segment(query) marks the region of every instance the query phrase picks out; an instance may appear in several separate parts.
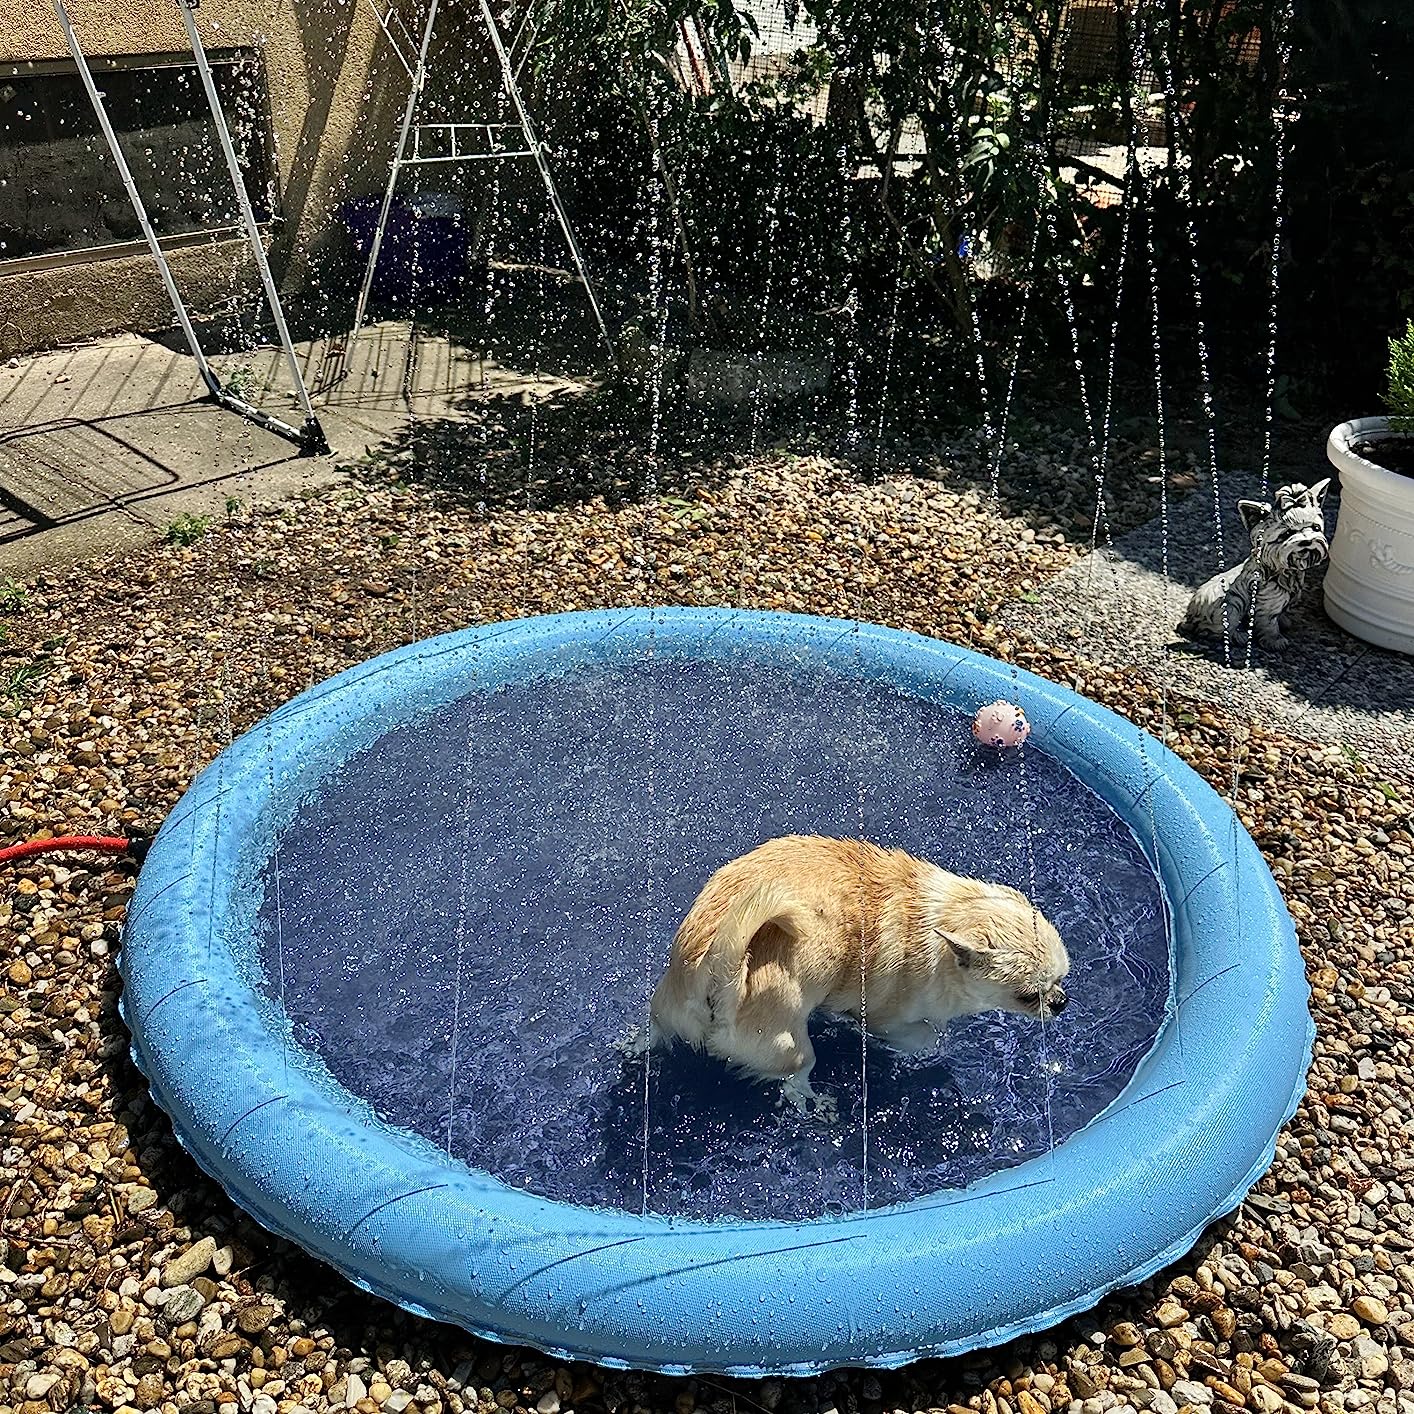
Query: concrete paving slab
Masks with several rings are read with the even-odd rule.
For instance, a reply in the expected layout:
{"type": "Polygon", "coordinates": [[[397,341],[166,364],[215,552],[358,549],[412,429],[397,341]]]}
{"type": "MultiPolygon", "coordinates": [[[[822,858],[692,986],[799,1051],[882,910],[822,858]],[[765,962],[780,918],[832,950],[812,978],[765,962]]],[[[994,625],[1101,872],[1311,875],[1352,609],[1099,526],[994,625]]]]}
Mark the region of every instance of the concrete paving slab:
{"type": "MultiPolygon", "coordinates": [[[[295,349],[334,454],[304,457],[291,443],[206,400],[196,366],[186,351],[131,334],[0,365],[0,574],[16,575],[125,549],[156,539],[177,516],[221,513],[228,499],[279,499],[338,481],[338,464],[394,438],[418,418],[459,419],[485,395],[514,396],[535,384],[530,374],[499,366],[445,337],[417,330],[407,321],[388,321],[362,330],[343,359],[344,337],[310,340],[295,349]]],[[[287,365],[278,349],[210,358],[222,381],[236,379],[246,399],[289,422],[300,421],[287,365]]]]}
{"type": "MultiPolygon", "coordinates": [[[[1311,579],[1296,615],[1289,648],[1279,656],[1255,650],[1249,664],[1244,647],[1233,646],[1229,663],[1220,644],[1200,649],[1181,640],[1175,631],[1192,590],[1222,566],[1246,557],[1248,540],[1235,508],[1238,499],[1258,496],[1258,477],[1237,472],[1220,476],[1223,554],[1219,560],[1213,496],[1209,487],[1169,507],[1166,555],[1163,517],[1158,517],[1085,559],[1042,586],[1033,602],[1019,601],[1006,610],[1004,621],[1044,642],[1069,647],[1102,664],[1138,666],[1188,698],[1232,708],[1238,715],[1313,741],[1343,743],[1367,761],[1408,777],[1408,742],[1414,738],[1414,659],[1367,646],[1338,628],[1322,611],[1319,574],[1311,579]]],[[[1333,532],[1339,506],[1334,494],[1326,502],[1327,533],[1333,532]]],[[[1307,479],[1314,481],[1326,474],[1315,457],[1307,479]]]]}

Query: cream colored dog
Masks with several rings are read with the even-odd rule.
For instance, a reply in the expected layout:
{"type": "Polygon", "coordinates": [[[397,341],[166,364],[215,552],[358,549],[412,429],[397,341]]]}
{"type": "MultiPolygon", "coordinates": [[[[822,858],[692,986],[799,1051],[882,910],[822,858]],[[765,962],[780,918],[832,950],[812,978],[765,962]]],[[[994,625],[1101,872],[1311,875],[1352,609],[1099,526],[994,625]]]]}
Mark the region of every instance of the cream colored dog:
{"type": "Polygon", "coordinates": [[[905,853],[857,841],[795,836],[772,840],[725,865],[708,880],[675,935],[669,964],[652,997],[648,1046],[677,1039],[729,1062],[756,1079],[780,1079],[792,1104],[830,1116],[835,1107],[809,1085],[815,1057],[806,1022],[815,1009],[863,1018],[869,1031],[900,1051],[924,1051],[937,1043],[937,1028],[952,1018],[998,1008],[1042,1018],[1063,1010],[1067,999],[1060,983],[1070,970],[1067,952],[1055,928],[1014,888],[959,877],[905,853]]]}

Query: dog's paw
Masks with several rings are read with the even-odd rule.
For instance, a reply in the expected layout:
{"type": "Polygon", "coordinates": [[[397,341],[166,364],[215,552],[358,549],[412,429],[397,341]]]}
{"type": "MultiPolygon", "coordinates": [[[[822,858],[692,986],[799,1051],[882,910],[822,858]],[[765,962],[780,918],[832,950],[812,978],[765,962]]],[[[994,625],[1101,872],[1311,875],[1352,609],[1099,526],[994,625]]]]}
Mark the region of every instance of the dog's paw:
{"type": "Polygon", "coordinates": [[[646,1055],[651,1048],[652,1038],[648,1028],[631,1025],[622,1036],[613,1042],[613,1048],[628,1059],[640,1059],[646,1055]]]}
{"type": "Polygon", "coordinates": [[[1258,636],[1257,641],[1258,646],[1265,651],[1279,653],[1285,650],[1289,645],[1289,640],[1279,632],[1271,632],[1258,636]]]}
{"type": "Polygon", "coordinates": [[[820,1093],[808,1088],[801,1088],[787,1084],[782,1089],[779,1104],[788,1105],[798,1113],[825,1123],[837,1122],[839,1112],[837,1102],[833,1096],[820,1093]]]}

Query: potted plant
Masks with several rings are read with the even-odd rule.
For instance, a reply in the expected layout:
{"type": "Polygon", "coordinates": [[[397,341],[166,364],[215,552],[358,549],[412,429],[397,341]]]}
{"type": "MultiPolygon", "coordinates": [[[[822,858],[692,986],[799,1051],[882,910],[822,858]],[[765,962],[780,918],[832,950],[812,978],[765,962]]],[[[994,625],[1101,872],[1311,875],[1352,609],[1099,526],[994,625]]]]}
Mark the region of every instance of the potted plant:
{"type": "Polygon", "coordinates": [[[1335,428],[1328,439],[1327,456],[1339,473],[1341,502],[1324,588],[1325,610],[1337,624],[1369,643],[1406,653],[1414,653],[1414,323],[1412,319],[1402,337],[1391,338],[1386,400],[1389,416],[1354,419],[1335,428]]]}

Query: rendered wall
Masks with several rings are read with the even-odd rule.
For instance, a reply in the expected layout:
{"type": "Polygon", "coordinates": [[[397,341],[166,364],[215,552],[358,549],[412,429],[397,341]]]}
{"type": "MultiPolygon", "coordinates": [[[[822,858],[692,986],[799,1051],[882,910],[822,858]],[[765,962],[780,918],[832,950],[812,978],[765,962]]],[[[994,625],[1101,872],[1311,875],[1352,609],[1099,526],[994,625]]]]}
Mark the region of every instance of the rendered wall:
{"type": "MultiPolygon", "coordinates": [[[[283,289],[298,291],[315,271],[324,287],[323,261],[348,260],[348,247],[335,213],[342,200],[380,188],[407,84],[368,4],[338,0],[203,0],[196,19],[209,49],[256,46],[262,55],[268,89],[280,218],[269,233],[272,262],[283,289]]],[[[174,322],[151,256],[142,254],[88,258],[34,268],[0,260],[0,357],[119,330],[151,331],[170,327],[174,322]]],[[[71,0],[71,16],[89,57],[190,52],[175,0],[71,0]]],[[[168,253],[174,273],[194,313],[216,312],[242,289],[241,308],[253,308],[254,270],[239,241],[223,240],[177,246],[168,253]]],[[[0,83],[38,61],[67,59],[63,35],[48,0],[11,0],[0,8],[0,83]]],[[[337,292],[349,282],[341,272],[326,285],[337,292]]]]}

